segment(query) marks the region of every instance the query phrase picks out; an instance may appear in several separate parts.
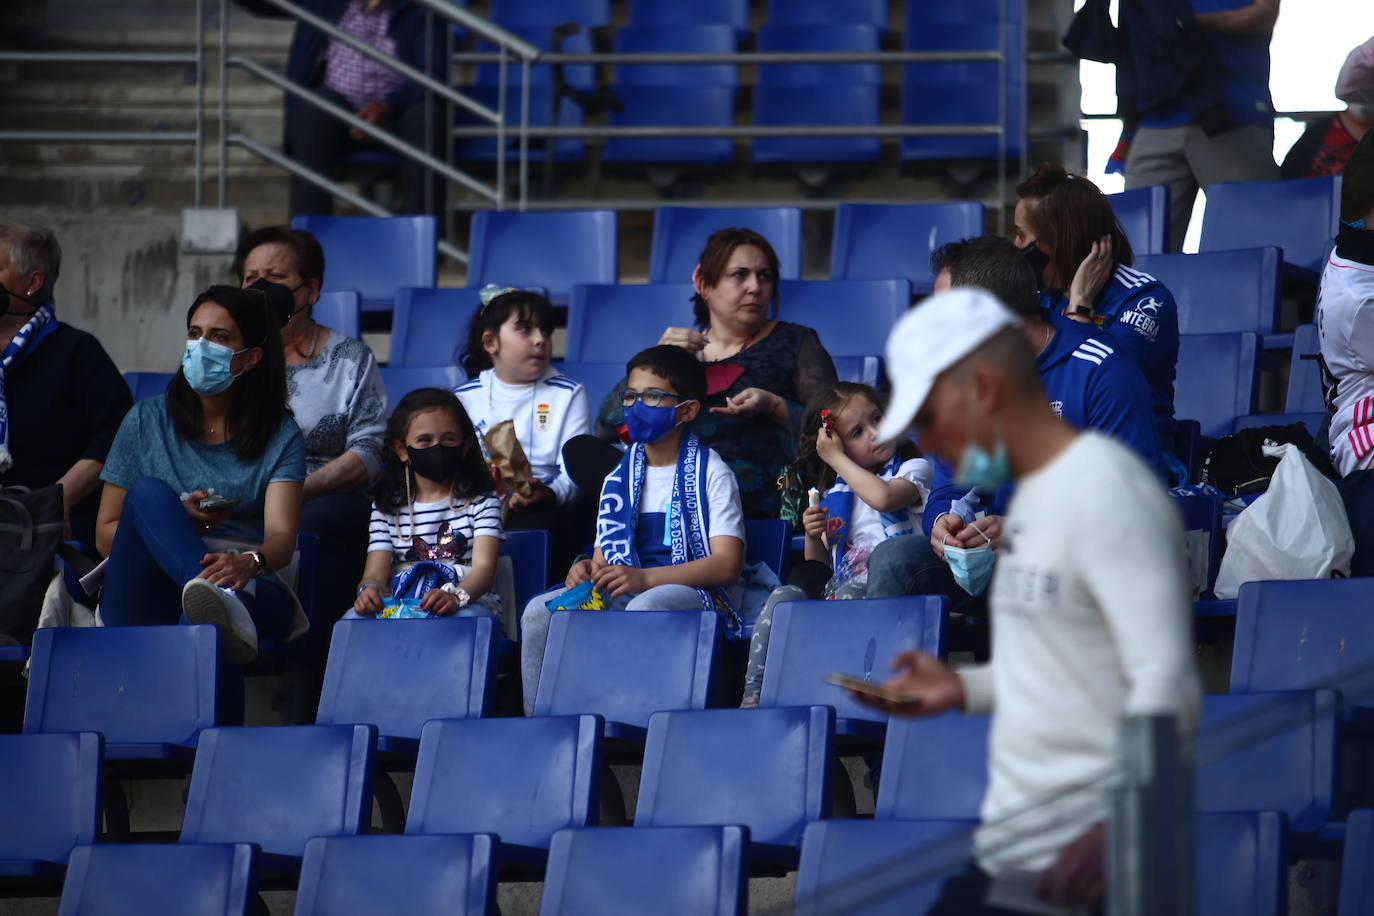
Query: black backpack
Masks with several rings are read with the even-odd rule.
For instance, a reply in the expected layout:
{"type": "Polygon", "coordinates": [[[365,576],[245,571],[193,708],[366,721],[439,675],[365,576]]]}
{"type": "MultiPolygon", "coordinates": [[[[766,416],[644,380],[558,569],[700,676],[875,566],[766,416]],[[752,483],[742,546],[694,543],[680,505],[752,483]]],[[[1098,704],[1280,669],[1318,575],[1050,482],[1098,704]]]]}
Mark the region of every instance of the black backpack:
{"type": "Polygon", "coordinates": [[[1317,445],[1305,425],[1299,423],[1285,426],[1265,426],[1246,429],[1218,440],[1205,459],[1201,473],[1202,481],[1229,495],[1241,495],[1265,491],[1279,462],[1278,458],[1266,456],[1261,449],[1266,445],[1295,444],[1321,474],[1334,480],[1338,476],[1328,454],[1317,445]]]}
{"type": "Polygon", "coordinates": [[[28,644],[37,623],[44,595],[54,572],[54,558],[63,540],[64,526],[62,486],[54,485],[31,491],[21,487],[0,488],[0,644],[28,644]]]}

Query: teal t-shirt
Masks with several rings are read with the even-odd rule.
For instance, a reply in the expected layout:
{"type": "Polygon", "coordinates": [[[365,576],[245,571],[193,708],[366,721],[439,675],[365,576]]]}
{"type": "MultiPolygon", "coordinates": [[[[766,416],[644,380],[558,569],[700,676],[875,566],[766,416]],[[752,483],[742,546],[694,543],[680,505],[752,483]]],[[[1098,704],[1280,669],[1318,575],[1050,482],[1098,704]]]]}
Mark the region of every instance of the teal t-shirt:
{"type": "Polygon", "coordinates": [[[238,538],[256,542],[263,538],[263,514],[267,484],[277,481],[303,482],[305,475],[305,454],[303,438],[294,419],[285,417],[261,456],[247,463],[237,459],[232,443],[206,444],[179,437],[167,413],[164,394],[137,402],[124,419],[107,456],[101,479],[127,490],[139,477],[151,477],[165,481],[177,493],[213,488],[216,494],[241,500],[225,523],[214,532],[215,537],[238,538]]]}

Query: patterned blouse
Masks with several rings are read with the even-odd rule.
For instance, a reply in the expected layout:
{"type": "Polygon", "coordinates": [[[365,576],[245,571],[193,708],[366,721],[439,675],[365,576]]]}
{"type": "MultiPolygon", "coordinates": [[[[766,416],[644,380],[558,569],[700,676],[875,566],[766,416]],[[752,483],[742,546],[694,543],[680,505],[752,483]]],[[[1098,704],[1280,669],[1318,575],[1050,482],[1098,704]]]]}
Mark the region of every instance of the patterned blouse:
{"type": "MultiPolygon", "coordinates": [[[[777,481],[785,466],[794,462],[805,405],[817,390],[837,381],[833,362],[813,329],[780,320],[766,337],[716,365],[737,365],[745,371],[729,388],[708,397],[693,427],[704,444],[714,449],[735,471],[745,518],[750,519],[778,518],[782,499],[777,481]],[[785,429],[766,416],[730,417],[709,413],[711,407],[722,406],[727,396],[733,396],[752,386],[777,394],[786,402],[790,424],[785,429]]],[[[607,441],[618,442],[617,428],[624,422],[619,396],[624,380],[604,400],[597,415],[596,434],[607,441]]]]}
{"type": "Polygon", "coordinates": [[[387,395],[373,353],[366,344],[329,329],[319,351],[309,363],[287,366],[287,399],[305,440],[307,474],[312,473],[349,450],[362,460],[372,477],[380,468],[388,409],[387,395]]]}

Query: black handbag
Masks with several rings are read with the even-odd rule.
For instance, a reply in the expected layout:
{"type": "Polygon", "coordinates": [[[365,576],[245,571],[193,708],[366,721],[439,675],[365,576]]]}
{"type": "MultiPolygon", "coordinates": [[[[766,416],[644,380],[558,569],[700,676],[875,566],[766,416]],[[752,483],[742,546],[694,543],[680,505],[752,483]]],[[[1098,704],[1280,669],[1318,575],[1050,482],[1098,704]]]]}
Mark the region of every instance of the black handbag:
{"type": "Polygon", "coordinates": [[[45,593],[54,572],[54,558],[63,542],[64,522],[62,486],[56,484],[36,490],[16,487],[0,488],[0,644],[28,644],[36,627],[45,593]]]}

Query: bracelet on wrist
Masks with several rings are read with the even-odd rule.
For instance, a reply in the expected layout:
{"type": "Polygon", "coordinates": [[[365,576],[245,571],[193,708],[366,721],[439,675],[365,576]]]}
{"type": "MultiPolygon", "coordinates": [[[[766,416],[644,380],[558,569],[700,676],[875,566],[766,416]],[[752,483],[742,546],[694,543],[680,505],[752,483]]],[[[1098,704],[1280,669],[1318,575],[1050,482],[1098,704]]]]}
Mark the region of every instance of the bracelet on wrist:
{"type": "Polygon", "coordinates": [[[471,602],[471,597],[469,593],[459,586],[453,583],[446,583],[438,587],[441,591],[455,598],[460,609],[465,607],[471,602]]]}
{"type": "Polygon", "coordinates": [[[362,595],[361,594],[366,590],[370,588],[380,590],[379,586],[374,583],[363,583],[358,588],[355,594],[355,598],[362,595]]]}

